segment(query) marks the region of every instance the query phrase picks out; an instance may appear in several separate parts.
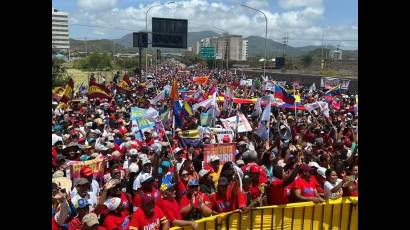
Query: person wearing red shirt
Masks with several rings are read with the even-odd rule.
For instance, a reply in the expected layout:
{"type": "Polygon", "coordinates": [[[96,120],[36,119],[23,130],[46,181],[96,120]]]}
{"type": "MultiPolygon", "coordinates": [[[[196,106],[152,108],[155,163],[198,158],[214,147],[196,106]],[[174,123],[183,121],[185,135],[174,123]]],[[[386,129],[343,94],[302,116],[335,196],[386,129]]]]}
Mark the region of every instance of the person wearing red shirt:
{"type": "Polygon", "coordinates": [[[226,177],[221,176],[218,181],[217,193],[212,194],[210,198],[212,204],[212,208],[213,214],[232,211],[238,208],[242,209],[246,209],[246,196],[243,192],[239,191],[236,180],[230,183],[226,177]],[[232,191],[235,189],[235,192],[232,191]]]}
{"type": "Polygon", "coordinates": [[[278,205],[285,204],[289,203],[289,198],[291,194],[292,184],[294,181],[299,172],[299,170],[300,160],[298,164],[296,167],[289,176],[285,172],[283,168],[283,167],[274,165],[273,170],[273,176],[276,178],[272,180],[272,181],[269,186],[268,193],[268,204],[271,205],[278,205]]]}
{"type": "Polygon", "coordinates": [[[137,208],[136,212],[132,215],[131,220],[128,227],[126,230],[168,230],[170,225],[166,217],[162,211],[159,207],[154,205],[155,203],[154,197],[142,195],[142,201],[141,199],[142,204],[143,204],[141,208],[137,208]]]}
{"type": "Polygon", "coordinates": [[[81,230],[107,230],[105,227],[101,226],[100,226],[97,215],[94,213],[90,213],[86,215],[85,215],[82,220],[83,225],[83,229],[81,230]]]}
{"type": "Polygon", "coordinates": [[[248,174],[249,174],[251,180],[251,184],[249,189],[252,200],[254,200],[261,196],[263,193],[263,186],[259,179],[260,178],[260,174],[261,168],[257,165],[251,165],[250,169],[248,174]]]}
{"type": "MultiPolygon", "coordinates": [[[[132,211],[131,198],[128,194],[121,191],[121,186],[122,188],[120,181],[117,180],[116,184],[110,189],[108,190],[107,195],[108,198],[116,198],[114,197],[120,198],[122,207],[121,210],[122,217],[123,216],[129,216],[131,211],[132,211]]],[[[101,212],[101,213],[103,216],[107,215],[109,211],[107,207],[108,206],[103,206],[101,212]]],[[[101,198],[104,198],[105,201],[109,199],[105,199],[105,197],[107,196],[104,196],[102,194],[101,198]]]]}
{"type": "Polygon", "coordinates": [[[162,198],[157,201],[156,205],[161,209],[168,220],[172,225],[173,226],[179,226],[181,227],[186,226],[190,226],[194,229],[196,230],[198,226],[196,222],[192,221],[184,221],[180,212],[181,209],[179,204],[178,203],[175,199],[175,188],[174,184],[168,183],[162,183],[160,189],[162,194],[162,198]]]}
{"type": "Polygon", "coordinates": [[[188,189],[188,184],[189,178],[188,171],[181,168],[178,180],[177,189],[178,193],[177,194],[178,199],[179,199],[184,195],[185,195],[188,189]]]}
{"type": "Polygon", "coordinates": [[[75,201],[74,206],[77,210],[78,215],[69,222],[68,226],[68,230],[81,230],[83,226],[82,222],[81,221],[84,216],[89,213],[89,205],[90,205],[87,199],[82,198],[75,201]]]}
{"type": "Polygon", "coordinates": [[[180,201],[181,213],[184,219],[199,219],[205,216],[205,217],[211,215],[212,211],[211,206],[211,201],[207,195],[199,191],[199,181],[195,179],[191,179],[188,183],[188,190],[186,194],[181,197],[180,201]]]}
{"type": "Polygon", "coordinates": [[[133,200],[133,206],[134,212],[138,207],[141,208],[142,202],[142,197],[145,196],[153,197],[153,198],[156,202],[160,197],[160,193],[158,189],[154,188],[154,179],[150,174],[146,173],[144,173],[140,178],[141,187],[136,193],[133,200]]]}
{"type": "Polygon", "coordinates": [[[358,165],[354,165],[356,166],[353,166],[350,172],[351,178],[351,179],[353,182],[353,184],[349,186],[348,187],[346,193],[347,191],[347,196],[358,196],[358,165]]]}
{"type": "Polygon", "coordinates": [[[107,208],[109,212],[108,213],[105,217],[104,219],[103,226],[108,230],[124,230],[128,226],[129,220],[129,215],[125,215],[123,211],[124,207],[119,197],[115,197],[108,199],[104,204],[107,208]]]}
{"type": "Polygon", "coordinates": [[[306,164],[301,164],[300,169],[302,173],[300,177],[295,180],[294,185],[294,193],[296,201],[300,202],[307,201],[312,201],[315,203],[320,203],[324,201],[320,196],[317,191],[316,188],[316,184],[317,182],[311,174],[311,167],[306,164]]]}

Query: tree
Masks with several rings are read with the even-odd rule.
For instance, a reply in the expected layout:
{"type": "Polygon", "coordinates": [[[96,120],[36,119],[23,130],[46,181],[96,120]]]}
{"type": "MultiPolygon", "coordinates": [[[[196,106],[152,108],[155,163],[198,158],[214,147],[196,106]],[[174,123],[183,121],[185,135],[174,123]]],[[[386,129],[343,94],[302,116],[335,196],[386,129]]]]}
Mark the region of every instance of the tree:
{"type": "Polygon", "coordinates": [[[62,86],[66,85],[69,79],[65,68],[63,65],[64,61],[60,59],[54,59],[53,57],[52,62],[52,87],[62,86]]]}
{"type": "Polygon", "coordinates": [[[307,55],[303,57],[302,60],[303,66],[306,68],[310,67],[313,61],[313,60],[312,56],[308,55],[307,55]]]}
{"type": "Polygon", "coordinates": [[[101,54],[96,52],[92,52],[88,57],[84,58],[81,59],[75,62],[74,66],[79,69],[92,70],[111,70],[113,66],[112,65],[112,58],[110,55],[106,54],[101,54]]]}

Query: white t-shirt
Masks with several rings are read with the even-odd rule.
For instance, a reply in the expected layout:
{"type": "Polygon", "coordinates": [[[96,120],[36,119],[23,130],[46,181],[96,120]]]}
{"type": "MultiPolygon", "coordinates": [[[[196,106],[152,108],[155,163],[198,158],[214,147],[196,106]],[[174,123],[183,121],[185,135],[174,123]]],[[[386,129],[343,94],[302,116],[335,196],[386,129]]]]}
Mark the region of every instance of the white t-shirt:
{"type": "MultiPolygon", "coordinates": [[[[92,212],[95,208],[97,204],[97,198],[93,192],[88,192],[88,193],[85,198],[85,200],[86,198],[89,204],[90,202],[90,212],[92,212]]],[[[82,197],[81,197],[77,194],[74,196],[73,196],[71,200],[74,205],[79,199],[82,199],[82,197]]]]}
{"type": "MultiPolygon", "coordinates": [[[[95,196],[98,196],[100,192],[100,190],[99,183],[95,180],[93,178],[91,185],[91,190],[88,192],[91,192],[95,194],[95,196]]],[[[75,187],[74,188],[71,192],[71,195],[72,197],[77,195],[77,191],[75,187]]]]}
{"type": "MultiPolygon", "coordinates": [[[[134,180],[133,185],[133,190],[135,190],[135,191],[139,189],[140,187],[141,189],[140,177],[141,179],[142,174],[144,174],[144,173],[142,170],[134,180]]],[[[152,168],[150,174],[152,175],[152,168]]]]}
{"type": "Polygon", "coordinates": [[[340,183],[342,183],[342,179],[340,179],[338,178],[335,184],[332,184],[328,181],[327,180],[324,184],[324,195],[325,199],[336,199],[342,196],[343,194],[343,189],[341,188],[335,193],[333,193],[330,191],[340,183]]]}

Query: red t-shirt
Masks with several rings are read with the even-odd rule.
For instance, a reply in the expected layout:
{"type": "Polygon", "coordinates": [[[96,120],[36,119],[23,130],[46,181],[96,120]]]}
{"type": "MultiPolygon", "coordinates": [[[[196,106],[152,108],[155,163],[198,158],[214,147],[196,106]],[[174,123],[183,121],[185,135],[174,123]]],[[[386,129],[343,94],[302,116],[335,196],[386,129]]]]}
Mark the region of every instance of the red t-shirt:
{"type": "Polygon", "coordinates": [[[236,190],[237,194],[236,200],[233,196],[233,190],[235,187],[235,181],[228,186],[227,190],[226,199],[217,193],[211,194],[210,199],[212,203],[212,210],[214,210],[218,212],[225,212],[232,211],[236,209],[246,207],[247,200],[246,195],[245,193],[240,191],[241,190],[236,190]]]}
{"type": "Polygon", "coordinates": [[[83,225],[79,218],[77,217],[76,217],[70,221],[68,225],[68,230],[81,230],[83,226],[83,225]]]}
{"type": "Polygon", "coordinates": [[[188,187],[186,182],[185,184],[181,178],[179,178],[178,183],[176,188],[177,190],[177,194],[179,198],[186,194],[188,187]]]}
{"type": "Polygon", "coordinates": [[[273,181],[272,182],[270,186],[269,203],[271,205],[276,205],[285,204],[289,203],[289,199],[291,195],[291,191],[293,186],[293,182],[285,187],[282,187],[283,181],[282,179],[277,179],[273,181]]]}
{"type": "Polygon", "coordinates": [[[254,186],[252,185],[250,186],[249,191],[251,195],[252,199],[253,200],[254,200],[259,197],[262,193],[259,188],[260,184],[254,186]]]}
{"type": "Polygon", "coordinates": [[[105,217],[103,226],[108,230],[115,229],[121,230],[125,230],[126,229],[128,225],[130,220],[128,215],[122,215],[124,214],[118,215],[112,213],[110,213],[105,217]]]}
{"type": "Polygon", "coordinates": [[[127,230],[160,230],[161,228],[161,224],[168,222],[168,221],[161,209],[155,205],[154,210],[152,216],[150,217],[145,216],[145,213],[140,208],[133,214],[127,230]]]}
{"type": "Polygon", "coordinates": [[[62,228],[56,223],[54,215],[52,218],[52,230],[59,230],[62,228]]]}
{"type": "Polygon", "coordinates": [[[180,220],[182,220],[182,217],[180,211],[180,206],[176,200],[174,199],[171,200],[162,198],[163,199],[159,199],[156,204],[157,204],[160,209],[161,209],[168,220],[169,221],[172,223],[175,219],[180,220]]]}
{"type": "MultiPolygon", "coordinates": [[[[203,203],[209,202],[210,203],[211,201],[208,196],[208,195],[201,192],[198,192],[198,194],[194,202],[194,207],[197,207],[199,203],[199,196],[202,196],[203,198],[203,203]]],[[[187,196],[187,194],[186,194],[182,196],[179,203],[181,208],[183,208],[190,204],[190,200],[187,196]]],[[[210,206],[209,208],[211,208],[210,206]]]]}
{"type": "MultiPolygon", "coordinates": [[[[263,167],[260,167],[259,174],[259,183],[262,184],[262,183],[266,184],[268,181],[266,171],[263,167]]],[[[256,163],[252,162],[250,163],[249,163],[241,167],[242,171],[246,174],[252,165],[256,165],[260,166],[256,163]]]]}
{"type": "Polygon", "coordinates": [[[317,185],[317,181],[315,180],[313,176],[312,175],[309,182],[307,181],[302,177],[297,178],[294,182],[294,189],[301,189],[301,196],[308,197],[314,197],[314,189],[315,189],[317,185]]]}
{"type": "MultiPolygon", "coordinates": [[[[131,199],[126,193],[122,192],[120,197],[121,199],[122,205],[123,203],[124,209],[122,211],[122,215],[124,216],[128,216],[130,215],[129,211],[129,207],[131,204],[131,199]]],[[[109,214],[109,212],[108,208],[104,205],[101,209],[100,214],[104,216],[109,214]]]]}
{"type": "MultiPolygon", "coordinates": [[[[158,189],[154,188],[153,189],[151,193],[145,193],[145,192],[141,190],[140,192],[144,194],[144,195],[154,197],[155,201],[158,201],[156,200],[160,199],[161,195],[158,189]]],[[[133,204],[134,209],[135,211],[135,207],[137,207],[141,208],[141,197],[139,193],[139,192],[137,192],[134,197],[132,204],[133,204]]]]}

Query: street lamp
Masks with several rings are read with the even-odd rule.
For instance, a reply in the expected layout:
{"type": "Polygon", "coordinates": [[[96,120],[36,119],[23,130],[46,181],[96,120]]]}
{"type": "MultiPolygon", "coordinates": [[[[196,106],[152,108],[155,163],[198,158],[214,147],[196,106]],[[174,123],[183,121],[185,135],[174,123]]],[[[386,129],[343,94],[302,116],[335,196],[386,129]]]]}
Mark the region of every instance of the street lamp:
{"type": "Polygon", "coordinates": [[[266,15],[262,11],[251,7],[243,4],[241,4],[242,6],[253,10],[261,13],[264,15],[266,23],[265,34],[265,45],[264,43],[265,49],[264,56],[263,73],[264,78],[265,76],[266,60],[266,50],[267,34],[267,25],[268,21],[266,15]]]}
{"type": "MultiPolygon", "coordinates": [[[[152,9],[152,8],[161,6],[171,4],[176,2],[172,1],[170,2],[168,2],[152,6],[149,8],[148,9],[146,12],[146,31],[148,34],[148,19],[147,21],[149,11],[152,9]]],[[[147,69],[148,71],[147,62],[148,62],[147,59],[148,61],[147,56],[147,51],[146,54],[146,67],[145,71],[147,76],[147,69]]]]}

